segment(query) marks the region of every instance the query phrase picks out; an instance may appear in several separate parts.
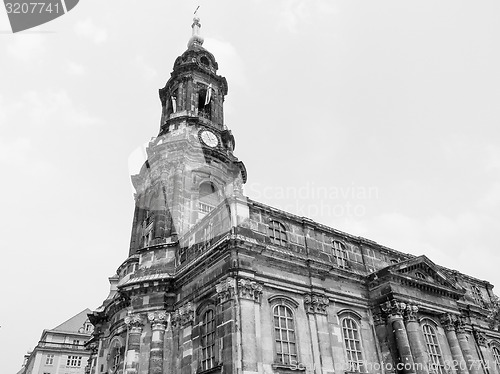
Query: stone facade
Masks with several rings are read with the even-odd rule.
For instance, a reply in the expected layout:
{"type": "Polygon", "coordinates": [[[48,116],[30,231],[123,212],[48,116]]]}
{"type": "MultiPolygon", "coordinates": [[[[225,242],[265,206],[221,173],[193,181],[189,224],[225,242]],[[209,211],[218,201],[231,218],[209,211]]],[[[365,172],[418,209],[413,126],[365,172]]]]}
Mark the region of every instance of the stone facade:
{"type": "Polygon", "coordinates": [[[87,344],[92,353],[87,370],[91,374],[202,373],[334,373],[499,374],[500,332],[493,328],[487,316],[494,299],[491,284],[435,264],[428,257],[406,254],[248,199],[243,195],[241,186],[246,182],[246,168],[234,155],[235,142],[230,130],[223,124],[223,104],[227,89],[227,81],[217,74],[217,63],[213,55],[202,47],[199,19],[195,19],[188,48],[175,62],[171,77],[160,93],[162,111],[159,135],[148,144],[148,159],[138,175],[132,177],[136,202],[129,255],[111,279],[112,291],[99,309],[89,315],[95,329],[93,339],[87,344]]]}

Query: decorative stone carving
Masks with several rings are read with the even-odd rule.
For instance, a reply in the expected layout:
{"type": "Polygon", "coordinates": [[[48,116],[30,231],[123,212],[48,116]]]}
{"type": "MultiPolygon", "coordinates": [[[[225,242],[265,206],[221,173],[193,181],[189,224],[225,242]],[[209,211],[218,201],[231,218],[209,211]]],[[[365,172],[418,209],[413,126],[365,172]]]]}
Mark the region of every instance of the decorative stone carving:
{"type": "Polygon", "coordinates": [[[385,325],[386,322],[385,321],[384,315],[382,311],[374,311],[373,313],[373,317],[374,325],[377,326],[381,325],[385,325]]]}
{"type": "Polygon", "coordinates": [[[381,309],[387,317],[393,316],[397,316],[402,317],[406,309],[407,305],[406,303],[398,301],[398,300],[393,299],[384,303],[380,306],[381,309]]]}
{"type": "Polygon", "coordinates": [[[228,277],[221,281],[216,285],[217,299],[217,303],[222,303],[230,299],[232,299],[235,293],[236,286],[236,282],[234,278],[230,277],[228,277]]]}
{"type": "Polygon", "coordinates": [[[148,319],[150,322],[153,328],[157,327],[160,328],[164,327],[167,325],[170,315],[170,314],[165,311],[161,310],[159,311],[149,312],[148,315],[148,319]]]}
{"type": "Polygon", "coordinates": [[[419,309],[417,305],[407,304],[404,313],[404,317],[405,321],[410,322],[416,322],[417,320],[417,314],[419,309]]]}
{"type": "Polygon", "coordinates": [[[455,321],[455,329],[457,333],[464,333],[465,331],[466,320],[464,316],[460,315],[459,317],[458,315],[455,321]]]}
{"type": "Polygon", "coordinates": [[[327,314],[326,310],[329,303],[329,299],[325,296],[311,293],[304,295],[304,301],[306,312],[309,313],[327,314]]]}
{"type": "Polygon", "coordinates": [[[126,316],[124,321],[128,328],[131,333],[141,333],[144,325],[144,322],[143,317],[139,314],[131,314],[127,316],[126,316]]]}
{"type": "Polygon", "coordinates": [[[262,284],[256,282],[248,279],[240,278],[238,281],[238,293],[239,297],[245,299],[252,300],[260,304],[263,287],[262,284]]]}
{"type": "Polygon", "coordinates": [[[488,347],[486,335],[483,332],[475,330],[474,329],[473,333],[476,340],[479,346],[488,347]]]}
{"type": "Polygon", "coordinates": [[[172,314],[171,318],[171,322],[173,326],[183,326],[187,324],[192,323],[194,320],[194,308],[190,302],[187,303],[179,308],[172,314]]]}
{"type": "Polygon", "coordinates": [[[456,323],[457,321],[457,317],[454,315],[448,313],[441,316],[440,321],[445,330],[446,331],[450,331],[455,330],[456,323]]]}

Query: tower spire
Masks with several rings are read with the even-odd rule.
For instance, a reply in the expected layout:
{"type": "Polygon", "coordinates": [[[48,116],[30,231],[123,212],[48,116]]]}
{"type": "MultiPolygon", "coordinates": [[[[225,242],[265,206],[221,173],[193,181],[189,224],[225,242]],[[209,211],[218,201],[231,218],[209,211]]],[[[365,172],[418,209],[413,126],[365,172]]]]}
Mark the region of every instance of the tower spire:
{"type": "Polygon", "coordinates": [[[188,42],[188,48],[191,48],[193,45],[202,46],[204,39],[200,34],[200,30],[201,26],[200,19],[197,15],[197,12],[199,8],[199,6],[198,6],[194,13],[194,15],[192,27],[192,35],[188,42]]]}

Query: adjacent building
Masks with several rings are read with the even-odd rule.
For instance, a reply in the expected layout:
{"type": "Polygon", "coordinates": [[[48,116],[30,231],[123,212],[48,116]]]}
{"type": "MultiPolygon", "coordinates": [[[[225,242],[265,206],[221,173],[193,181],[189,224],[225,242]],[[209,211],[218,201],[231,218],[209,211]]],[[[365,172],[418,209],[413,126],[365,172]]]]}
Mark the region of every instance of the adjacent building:
{"type": "Polygon", "coordinates": [[[217,74],[218,65],[214,56],[202,46],[199,19],[195,18],[187,50],[175,60],[170,79],[159,92],[162,110],[158,136],[151,141],[147,149],[148,158],[138,175],[131,177],[136,191],[131,239],[128,256],[111,279],[111,292],[101,307],[88,316],[95,327],[93,336],[87,345],[92,354],[87,370],[92,374],[255,373],[316,373],[500,374],[500,331],[491,311],[498,306],[490,283],[441,266],[424,256],[407,254],[246,198],[241,189],[248,176],[244,165],[234,154],[235,138],[224,123],[223,106],[228,90],[227,80],[217,74]]]}
{"type": "Polygon", "coordinates": [[[24,374],[83,374],[90,353],[85,348],[85,344],[90,338],[93,331],[93,326],[89,321],[88,316],[90,309],[84,310],[53,329],[43,331],[41,338],[34,350],[25,357],[24,367],[21,372],[24,374]]]}

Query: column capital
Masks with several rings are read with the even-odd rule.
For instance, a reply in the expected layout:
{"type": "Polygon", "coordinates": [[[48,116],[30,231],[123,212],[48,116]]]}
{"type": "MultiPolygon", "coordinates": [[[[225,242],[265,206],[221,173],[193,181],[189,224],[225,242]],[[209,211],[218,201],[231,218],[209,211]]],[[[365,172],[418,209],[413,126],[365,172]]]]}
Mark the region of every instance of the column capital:
{"type": "Polygon", "coordinates": [[[456,326],[457,321],[457,317],[455,315],[448,313],[441,315],[440,320],[441,323],[445,330],[446,331],[454,331],[456,326]]]}
{"type": "Polygon", "coordinates": [[[418,315],[417,314],[419,310],[419,308],[417,305],[411,304],[407,304],[405,309],[404,312],[404,318],[406,322],[416,322],[417,320],[418,315]]]}
{"type": "Polygon", "coordinates": [[[163,310],[159,310],[161,311],[157,311],[149,312],[147,316],[149,321],[150,322],[153,329],[162,329],[166,328],[167,323],[170,318],[170,314],[163,310]]]}
{"type": "Polygon", "coordinates": [[[141,314],[130,314],[125,317],[124,321],[131,333],[141,333],[145,322],[141,314]]]}
{"type": "Polygon", "coordinates": [[[304,295],[304,303],[307,313],[315,313],[327,315],[327,307],[329,304],[329,300],[326,296],[318,294],[310,293],[304,295]]]}
{"type": "Polygon", "coordinates": [[[383,313],[388,317],[402,317],[404,312],[405,312],[407,305],[406,303],[398,301],[399,300],[393,299],[389,300],[384,303],[380,305],[380,307],[383,313]]]}
{"type": "Polygon", "coordinates": [[[236,286],[236,281],[235,279],[231,277],[227,277],[219,282],[216,286],[217,300],[218,303],[224,303],[224,302],[233,298],[235,294],[236,286]]]}
{"type": "Polygon", "coordinates": [[[171,321],[173,326],[183,326],[194,322],[194,308],[190,301],[182,306],[177,309],[171,316],[171,321]]]}
{"type": "Polygon", "coordinates": [[[261,297],[263,289],[263,285],[253,280],[244,278],[239,278],[237,284],[238,292],[238,296],[243,299],[248,299],[260,304],[261,300],[261,297]]]}

